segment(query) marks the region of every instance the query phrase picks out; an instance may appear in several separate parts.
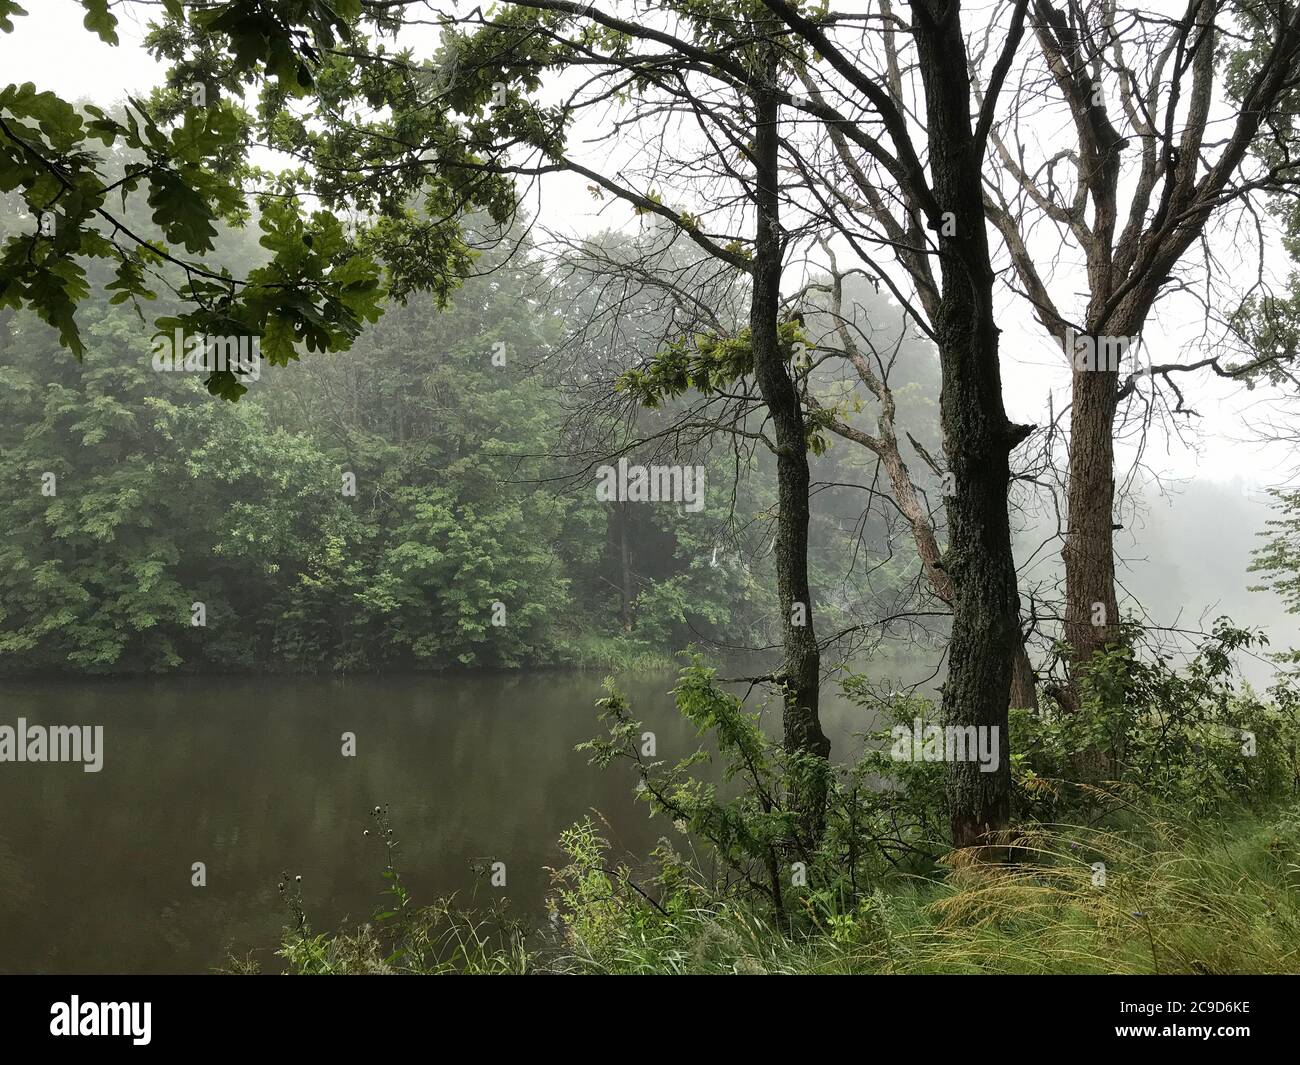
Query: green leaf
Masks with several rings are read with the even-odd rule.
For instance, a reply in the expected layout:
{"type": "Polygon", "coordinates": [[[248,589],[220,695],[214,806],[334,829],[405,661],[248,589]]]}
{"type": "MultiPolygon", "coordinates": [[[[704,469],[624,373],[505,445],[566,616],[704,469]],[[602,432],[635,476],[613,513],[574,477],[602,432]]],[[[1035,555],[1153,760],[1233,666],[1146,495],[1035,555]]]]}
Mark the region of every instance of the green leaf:
{"type": "Polygon", "coordinates": [[[86,28],[96,33],[104,41],[112,45],[118,45],[119,41],[116,31],[117,17],[110,12],[108,0],[80,0],[87,13],[83,21],[86,28]]]}
{"type": "Polygon", "coordinates": [[[16,15],[21,16],[29,13],[13,0],[0,0],[0,30],[7,33],[13,31],[14,25],[9,16],[16,15]]]}

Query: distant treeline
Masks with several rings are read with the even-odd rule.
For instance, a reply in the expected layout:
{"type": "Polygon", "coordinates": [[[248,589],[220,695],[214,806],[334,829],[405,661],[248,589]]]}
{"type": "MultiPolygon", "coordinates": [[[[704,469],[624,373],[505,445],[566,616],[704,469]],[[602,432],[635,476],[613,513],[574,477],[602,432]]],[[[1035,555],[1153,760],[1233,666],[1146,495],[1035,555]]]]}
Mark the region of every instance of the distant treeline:
{"type": "MultiPolygon", "coordinates": [[[[79,312],[88,349],[79,363],[34,316],[4,313],[0,334],[0,673],[493,668],[571,664],[610,665],[708,640],[729,646],[764,646],[774,609],[769,520],[774,486],[756,457],[744,464],[736,493],[736,456],[730,451],[690,457],[707,466],[706,506],[697,514],[678,503],[601,503],[590,463],[565,458],[573,427],[562,358],[543,364],[566,336],[565,299],[545,300],[547,281],[537,257],[502,253],[455,293],[450,308],[420,299],[390,312],[344,356],[311,355],[284,369],[262,366],[247,395],[233,405],[206,393],[201,372],[157,372],[154,332],[129,305],[92,297],[79,312]]],[[[813,554],[831,620],[855,604],[837,563],[861,507],[860,492],[843,490],[842,520],[831,505],[815,524],[813,554]]],[[[877,593],[904,580],[904,559],[893,570],[871,574],[877,593]]]]}

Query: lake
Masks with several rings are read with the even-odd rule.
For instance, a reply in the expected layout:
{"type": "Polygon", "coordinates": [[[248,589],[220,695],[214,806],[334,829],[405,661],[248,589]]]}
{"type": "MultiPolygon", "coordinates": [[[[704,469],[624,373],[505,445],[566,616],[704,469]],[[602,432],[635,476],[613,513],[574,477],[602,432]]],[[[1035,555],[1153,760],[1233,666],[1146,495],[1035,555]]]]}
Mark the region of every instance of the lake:
{"type": "MultiPolygon", "coordinates": [[[[413,675],[338,679],[315,677],[215,677],[176,679],[28,680],[0,682],[0,724],[103,725],[103,766],[90,774],[79,764],[0,762],[0,965],[4,972],[166,973],[210,971],[252,950],[268,972],[287,916],[277,889],[282,870],[300,876],[310,923],[319,931],[365,921],[381,904],[383,852],[375,837],[365,837],[374,805],[388,805],[401,847],[400,869],[418,904],[455,892],[464,903],[506,895],[514,911],[541,918],[550,881],[545,867],[561,864],[558,833],[595,809],[607,818],[616,852],[642,858],[672,826],[632,799],[630,769],[596,770],[573,746],[599,733],[593,704],[601,695],[601,674],[552,672],[523,675],[413,675]],[[505,862],[506,887],[494,889],[470,864],[505,862]],[[207,886],[191,886],[194,862],[206,863],[207,886]],[[356,757],[342,756],[344,731],[356,736],[356,757]]],[[[637,716],[656,734],[658,758],[675,759],[697,749],[695,732],[678,717],[668,694],[675,677],[670,673],[623,679],[637,716]]],[[[850,738],[868,727],[862,711],[828,695],[824,716],[839,757],[862,746],[850,738]]]]}

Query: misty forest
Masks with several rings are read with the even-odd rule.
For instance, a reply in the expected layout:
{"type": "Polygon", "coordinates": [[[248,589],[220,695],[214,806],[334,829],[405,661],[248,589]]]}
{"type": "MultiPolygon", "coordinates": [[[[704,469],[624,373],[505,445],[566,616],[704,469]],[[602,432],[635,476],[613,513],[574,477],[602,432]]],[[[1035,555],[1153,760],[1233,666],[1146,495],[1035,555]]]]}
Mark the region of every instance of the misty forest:
{"type": "Polygon", "coordinates": [[[1300,973],[1300,4],[1293,0],[862,0],[525,0],[481,6],[444,0],[0,0],[0,802],[22,815],[0,827],[0,971],[511,974],[1300,973]]]}

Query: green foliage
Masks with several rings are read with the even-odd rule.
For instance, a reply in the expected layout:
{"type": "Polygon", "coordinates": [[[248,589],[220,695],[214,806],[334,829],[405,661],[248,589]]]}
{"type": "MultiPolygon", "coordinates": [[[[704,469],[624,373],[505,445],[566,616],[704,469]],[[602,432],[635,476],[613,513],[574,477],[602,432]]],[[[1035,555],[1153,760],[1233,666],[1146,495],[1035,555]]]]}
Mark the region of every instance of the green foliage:
{"type": "MultiPolygon", "coordinates": [[[[58,331],[61,345],[81,357],[85,348],[75,312],[92,292],[84,261],[106,260],[115,264],[114,277],[103,286],[116,302],[154,300],[150,276],[176,290],[189,308],[177,320],[157,323],[165,331],[180,323],[195,333],[264,336],[270,358],[282,362],[294,357],[295,340],[314,351],[343,349],[355,338],[363,321],[378,317],[379,265],[345,240],[336,217],[320,210],[305,218],[291,187],[268,188],[260,217],[270,261],[241,278],[207,264],[216,249],[219,222],[242,226],[249,216],[244,185],[254,175],[245,160],[249,146],[249,117],[226,101],[186,109],[169,124],[159,124],[146,102],[131,98],[117,116],[89,104],[81,112],[54,94],[27,84],[0,88],[0,194],[19,190],[27,218],[7,240],[0,258],[0,307],[30,307],[58,331]],[[93,141],[112,151],[107,155],[88,146],[93,141]]],[[[213,393],[236,399],[243,390],[227,372],[208,382],[213,393]]]]}
{"type": "Polygon", "coordinates": [[[849,677],[845,690],[880,722],[859,765],[830,778],[825,842],[813,854],[800,854],[799,822],[785,811],[791,765],[736,698],[719,689],[711,672],[696,664],[684,671],[677,690],[679,711],[709,736],[709,747],[670,767],[641,755],[641,725],[615,690],[601,704],[609,736],[584,745],[599,765],[625,760],[637,769],[639,797],[688,836],[691,859],[663,840],[642,883],[629,864],[611,864],[609,844],[588,819],[561,838],[570,863],[557,872],[553,909],[566,934],[561,969],[589,972],[1283,972],[1294,964],[1300,916],[1299,831],[1294,808],[1276,817],[1300,786],[1295,698],[1281,687],[1270,704],[1231,687],[1231,656],[1258,638],[1223,621],[1181,672],[1118,650],[1097,658],[1080,709],[1064,716],[1049,707],[1017,715],[1011,740],[1018,820],[1004,866],[972,866],[944,854],[944,764],[891,758],[891,728],[933,721],[934,707],[916,698],[878,699],[862,677],[849,677]],[[723,762],[723,788],[704,783],[690,772],[715,752],[723,762]],[[782,884],[787,860],[808,857],[806,886],[782,884]],[[1094,783],[1077,774],[1100,750],[1108,776],[1094,783]],[[1242,752],[1241,729],[1254,732],[1253,754],[1242,752]],[[720,862],[725,875],[704,875],[720,862]]]}
{"type": "MultiPolygon", "coordinates": [[[[634,397],[638,403],[649,409],[659,409],[669,400],[679,397],[693,390],[706,395],[729,391],[739,380],[753,375],[753,355],[748,326],[731,335],[699,334],[670,341],[644,368],[629,369],[619,377],[616,387],[634,397]]],[[[797,374],[807,370],[808,342],[798,322],[786,321],[778,324],[778,341],[783,355],[797,374]]],[[[810,413],[805,417],[809,450],[820,456],[828,447],[825,434],[828,412],[810,413]]]]}
{"type": "MultiPolygon", "coordinates": [[[[1260,635],[1219,618],[1213,632],[1180,670],[1172,667],[1167,656],[1144,657],[1126,645],[1098,653],[1085,673],[1079,708],[1066,712],[1046,698],[1038,709],[1012,709],[1009,736],[1015,815],[1023,822],[1053,823],[1108,815],[1134,804],[1168,804],[1196,817],[1216,818],[1231,810],[1266,810],[1300,790],[1300,720],[1294,688],[1282,682],[1266,701],[1236,682],[1233,654],[1259,645],[1260,635]]],[[[944,762],[895,760],[889,754],[892,727],[939,724],[935,705],[918,697],[878,698],[864,678],[850,675],[843,686],[848,697],[879,717],[882,726],[870,736],[864,763],[891,789],[917,830],[916,841],[939,838],[946,813],[944,762]]]]}
{"type": "MultiPolygon", "coordinates": [[[[612,508],[595,500],[586,477],[557,487],[554,456],[563,452],[563,383],[528,369],[545,358],[561,323],[522,293],[545,291],[541,266],[522,254],[507,266],[506,247],[480,255],[484,273],[453,293],[447,306],[416,300],[368,326],[345,359],[306,360],[283,374],[262,363],[258,381],[229,382],[254,392],[238,405],[211,403],[201,374],[152,372],[152,346],[129,302],[98,295],[83,305],[85,353],[80,363],[61,357],[53,334],[31,314],[6,312],[0,326],[0,482],[5,486],[0,512],[9,534],[0,551],[0,672],[72,671],[102,673],[232,670],[358,670],[382,668],[517,668],[550,664],[660,666],[698,633],[743,643],[770,609],[764,574],[729,551],[712,566],[727,515],[657,507],[612,508]],[[609,585],[618,587],[621,528],[635,576],[626,619],[609,585]],[[340,495],[343,470],[357,477],[357,497],[340,495]],[[207,627],[191,626],[192,603],[206,604],[207,627]],[[56,495],[42,495],[44,473],[57,477],[56,495]],[[496,601],[507,610],[504,627],[491,624],[496,601]],[[509,352],[505,367],[493,363],[497,349],[509,352]]],[[[267,262],[272,250],[236,232],[223,247],[231,262],[267,262]]],[[[331,218],[305,255],[329,255],[338,231],[331,218]]],[[[258,228],[283,235],[293,215],[272,214],[258,228]]],[[[162,317],[165,327],[192,331],[195,322],[184,311],[162,317]]],[[[710,476],[726,477],[725,458],[710,459],[710,476]]]]}
{"type": "MultiPolygon", "coordinates": [[[[138,312],[164,288],[176,293],[180,306],[155,322],[161,330],[261,338],[265,357],[280,366],[306,352],[345,351],[382,310],[385,265],[397,297],[424,288],[444,302],[473,265],[460,225],[477,208],[504,224],[515,206],[511,181],[491,174],[466,185],[463,167],[474,163],[474,147],[449,112],[401,94],[410,86],[359,31],[361,0],[241,0],[200,8],[167,0],[146,44],[171,67],[168,84],[146,100],[131,98],[113,115],[91,104],[82,108],[31,83],[0,87],[0,194],[19,193],[24,213],[0,247],[0,308],[31,309],[58,331],[59,343],[79,357],[86,351],[78,314],[96,282],[116,302],[131,302],[138,312]],[[256,199],[266,261],[245,273],[219,261],[219,227],[247,223],[251,196],[256,199]],[[363,100],[376,108],[393,103],[393,121],[378,123],[393,154],[360,161],[351,105],[363,100]],[[254,143],[269,144],[316,166],[270,176],[248,162],[254,143]],[[442,166],[387,165],[407,158],[409,139],[426,135],[443,144],[442,166]],[[316,111],[295,115],[289,105],[310,95],[316,111]],[[113,267],[112,278],[88,274],[87,263],[113,267]],[[361,215],[358,228],[345,232],[340,215],[361,215]],[[250,90],[261,99],[252,111],[242,104],[250,90]],[[309,212],[302,205],[308,196],[321,206],[309,212]],[[414,206],[423,208],[424,222],[413,220],[414,206]]],[[[86,29],[115,46],[117,19],[106,0],[83,0],[86,29]]],[[[248,389],[238,374],[221,368],[206,381],[211,393],[234,401],[248,389]]],[[[0,32],[13,33],[22,8],[8,0],[0,4],[0,32]]],[[[394,16],[379,15],[372,21],[380,32],[395,28],[394,16]]]]}
{"type": "Polygon", "coordinates": [[[580,944],[589,961],[610,960],[626,947],[627,941],[651,941],[661,921],[686,906],[689,884],[673,884],[671,871],[679,862],[665,843],[656,851],[664,857],[664,870],[659,877],[662,885],[674,888],[665,892],[665,903],[656,903],[638,889],[626,865],[609,866],[610,845],[590,817],[584,819],[562,833],[558,843],[568,862],[551,873],[555,892],[548,902],[551,923],[560,927],[569,943],[580,944]]]}
{"type": "Polygon", "coordinates": [[[257,616],[249,617],[259,578],[309,538],[312,530],[346,519],[330,491],[333,473],[327,458],[300,436],[270,427],[262,410],[214,406],[194,377],[149,372],[149,349],[124,309],[114,308],[91,321],[88,351],[80,365],[60,358],[33,322],[19,327],[0,359],[0,375],[7,384],[0,402],[0,476],[5,486],[3,509],[9,534],[0,550],[0,664],[7,670],[161,671],[195,660],[226,668],[249,666],[257,655],[257,616]],[[209,628],[191,627],[191,603],[206,603],[209,628]],[[281,506],[281,490],[290,484],[299,488],[293,508],[281,506]],[[55,495],[42,495],[42,474],[55,475],[55,495]]]}
{"type": "Polygon", "coordinates": [[[1194,815],[1211,817],[1234,806],[1264,807],[1293,792],[1300,780],[1300,723],[1293,691],[1284,684],[1274,689],[1271,703],[1234,684],[1233,654],[1261,643],[1259,633],[1233,627],[1227,618],[1219,618],[1212,633],[1182,670],[1172,669],[1166,656],[1146,659],[1127,646],[1098,653],[1088,667],[1080,709],[1069,714],[1049,705],[1038,712],[1013,711],[1010,743],[1017,789],[1027,812],[1043,820],[1058,819],[1135,792],[1159,802],[1174,804],[1194,815]],[[1056,782],[1072,780],[1107,785],[1107,790],[1061,788],[1056,782]]]}
{"type": "Polygon", "coordinates": [[[659,352],[645,369],[628,370],[618,381],[619,389],[631,393],[642,405],[653,409],[661,405],[666,398],[679,396],[692,389],[705,393],[725,388],[753,372],[753,359],[748,330],[741,330],[736,337],[715,337],[703,334],[674,341],[659,352]]]}
{"type": "MultiPolygon", "coordinates": [[[[507,403],[511,384],[482,395],[482,413],[497,402],[501,422],[462,420],[455,461],[432,445],[404,450],[376,438],[353,450],[350,461],[320,425],[275,423],[264,404],[214,408],[193,376],[150,373],[148,349],[124,310],[114,308],[93,323],[93,337],[80,367],[51,360],[38,330],[24,327],[0,361],[5,390],[1,477],[6,485],[0,632],[0,668],[11,670],[157,671],[178,668],[366,668],[384,663],[517,665],[554,659],[569,603],[563,565],[552,547],[566,524],[566,500],[522,490],[502,492],[489,456],[511,441],[490,438],[494,427],[510,436],[517,408],[547,409],[533,382],[507,403]],[[341,496],[340,469],[351,470],[373,494],[371,504],[341,496]],[[507,627],[490,626],[491,604],[500,599],[511,611],[507,627]],[[207,604],[207,628],[190,627],[192,601],[207,604]],[[44,472],[57,476],[57,495],[40,494],[44,472]]],[[[544,415],[526,423],[533,433],[546,433],[544,415]]]]}
{"type": "MultiPolygon", "coordinates": [[[[696,659],[681,674],[674,693],[679,711],[708,740],[696,752],[670,765],[642,753],[642,724],[613,685],[599,706],[609,734],[580,746],[600,768],[626,761],[637,772],[637,797],[650,805],[653,814],[669,818],[678,831],[702,842],[725,871],[725,879],[706,881],[676,865],[671,849],[663,849],[660,878],[690,894],[702,886],[758,900],[776,918],[799,926],[826,907],[855,906],[870,895],[887,869],[902,866],[928,867],[937,848],[925,838],[931,829],[905,794],[873,786],[872,778],[882,767],[874,753],[855,766],[830,772],[819,758],[787,752],[764,733],[758,716],[717,684],[715,672],[696,659]],[[812,793],[825,795],[825,825],[820,833],[811,832],[791,797],[812,793]],[[721,764],[720,785],[697,772],[698,766],[716,760],[721,764]]],[[[665,908],[686,903],[670,899],[665,908]]]]}
{"type": "MultiPolygon", "coordinates": [[[[1231,315],[1231,326],[1252,357],[1238,360],[1233,368],[1251,389],[1258,378],[1282,385],[1291,383],[1300,337],[1300,276],[1291,271],[1284,290],[1263,295],[1250,291],[1231,315]]],[[[1237,106],[1250,108],[1249,99],[1255,80],[1266,67],[1276,47],[1276,19],[1268,10],[1245,4],[1232,4],[1226,14],[1235,24],[1231,33],[1221,33],[1218,46],[1228,98],[1237,106]]],[[[1300,113],[1300,94],[1291,82],[1269,104],[1267,117],[1251,143],[1251,155],[1275,175],[1286,171],[1300,143],[1297,133],[1297,117],[1300,113]]],[[[1300,255],[1300,213],[1286,179],[1266,183],[1268,210],[1280,224],[1283,245],[1293,260],[1300,255]]]]}

